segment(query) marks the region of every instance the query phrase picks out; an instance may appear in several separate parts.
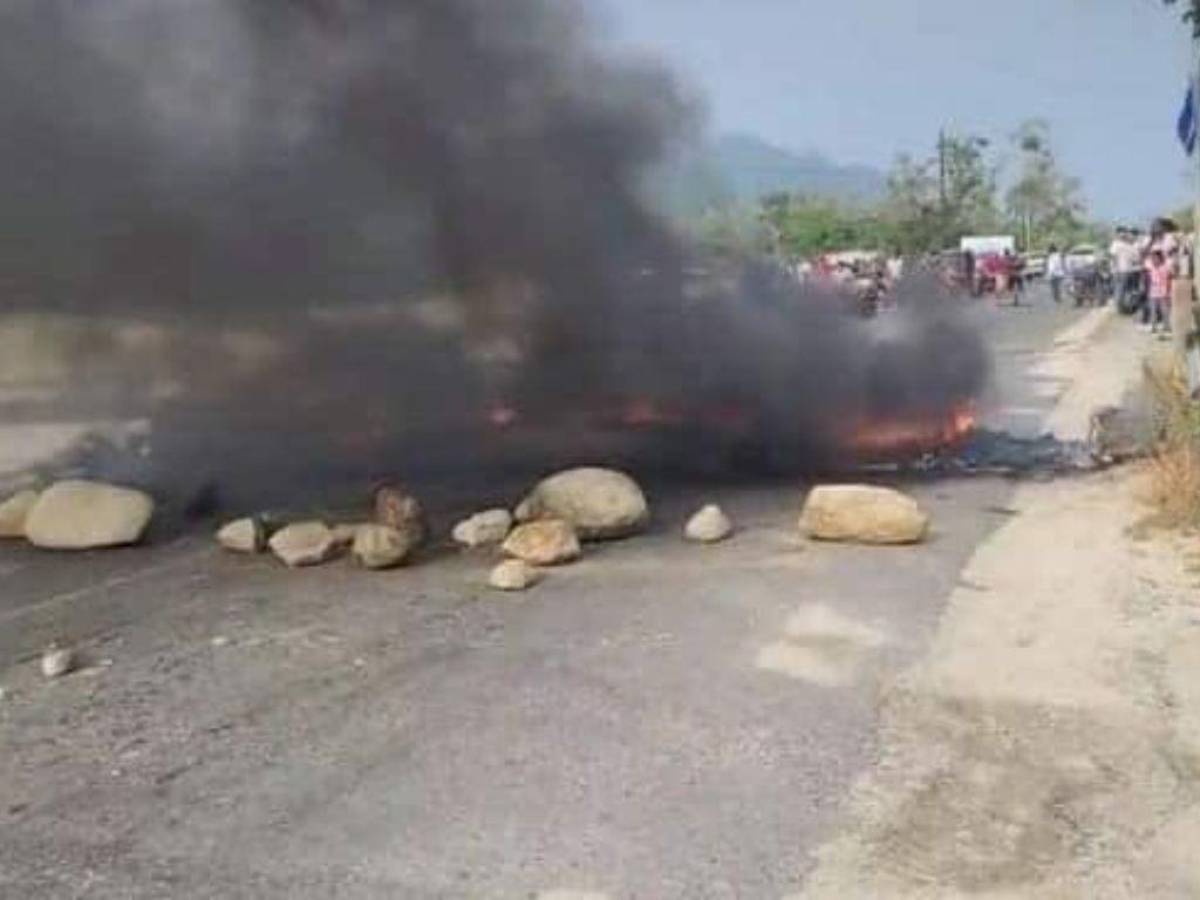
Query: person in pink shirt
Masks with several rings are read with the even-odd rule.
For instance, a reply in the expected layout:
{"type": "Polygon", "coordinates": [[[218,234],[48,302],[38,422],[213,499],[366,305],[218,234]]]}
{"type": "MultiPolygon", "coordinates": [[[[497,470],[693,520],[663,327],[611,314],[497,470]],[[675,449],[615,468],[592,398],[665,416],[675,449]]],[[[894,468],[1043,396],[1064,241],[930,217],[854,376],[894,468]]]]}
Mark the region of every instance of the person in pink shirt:
{"type": "MultiPolygon", "coordinates": [[[[1153,320],[1150,329],[1152,333],[1162,332],[1169,333],[1170,309],[1174,269],[1173,264],[1161,250],[1152,250],[1146,264],[1148,283],[1149,304],[1152,309],[1153,320]]],[[[1143,320],[1143,326],[1148,324],[1143,320]]]]}

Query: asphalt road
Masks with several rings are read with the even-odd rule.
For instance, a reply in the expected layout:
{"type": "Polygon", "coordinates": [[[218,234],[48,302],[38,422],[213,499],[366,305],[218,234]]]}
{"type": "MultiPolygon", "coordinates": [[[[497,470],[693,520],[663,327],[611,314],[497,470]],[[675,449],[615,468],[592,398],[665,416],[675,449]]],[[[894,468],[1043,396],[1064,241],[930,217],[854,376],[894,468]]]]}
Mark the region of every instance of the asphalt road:
{"type": "MultiPolygon", "coordinates": [[[[777,898],[797,890],[811,864],[808,854],[833,827],[848,785],[873,757],[876,700],[890,675],[923,652],[972,549],[1005,518],[1010,482],[982,478],[907,484],[935,516],[935,539],[919,548],[889,550],[807,545],[795,534],[800,485],[668,486],[654,492],[655,528],[641,539],[603,546],[522,597],[499,596],[482,587],[491,558],[439,551],[411,570],[373,576],[340,564],[298,573],[216,552],[205,533],[108,555],[48,556],[20,546],[0,547],[0,829],[0,894],[30,898],[527,897],[555,889],[601,892],[615,898],[777,898]],[[794,612],[822,606],[874,636],[830,672],[762,666],[765,649],[779,646],[794,612]],[[679,523],[704,501],[721,501],[740,527],[735,540],[715,548],[688,547],[678,537],[679,523]],[[80,645],[86,669],[55,683],[37,673],[37,650],[54,637],[80,645]]],[[[1033,434],[1059,388],[1026,372],[1078,313],[1042,302],[1031,309],[980,308],[979,319],[998,355],[987,424],[1033,434]]]]}

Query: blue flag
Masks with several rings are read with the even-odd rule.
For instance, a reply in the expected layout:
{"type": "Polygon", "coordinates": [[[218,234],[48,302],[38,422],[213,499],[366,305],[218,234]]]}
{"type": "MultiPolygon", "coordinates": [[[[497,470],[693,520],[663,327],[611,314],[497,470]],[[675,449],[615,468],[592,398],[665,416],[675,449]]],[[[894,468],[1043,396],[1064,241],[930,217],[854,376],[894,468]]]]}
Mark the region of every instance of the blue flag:
{"type": "Polygon", "coordinates": [[[1177,126],[1178,136],[1189,157],[1195,152],[1198,134],[1198,118],[1196,113],[1195,92],[1194,85],[1188,89],[1183,109],[1180,114],[1177,126]]]}

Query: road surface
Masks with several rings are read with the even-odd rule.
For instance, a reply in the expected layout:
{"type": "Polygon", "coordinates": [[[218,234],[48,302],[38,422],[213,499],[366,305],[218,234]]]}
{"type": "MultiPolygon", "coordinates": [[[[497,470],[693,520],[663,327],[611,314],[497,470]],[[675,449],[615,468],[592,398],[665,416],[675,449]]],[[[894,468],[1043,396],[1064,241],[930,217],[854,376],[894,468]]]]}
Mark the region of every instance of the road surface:
{"type": "MultiPolygon", "coordinates": [[[[30,898],[529,897],[553,890],[594,891],[614,898],[779,897],[798,891],[812,865],[809,853],[832,833],[850,785],[874,758],[879,687],[925,652],[967,558],[1007,516],[1011,482],[978,478],[906,484],[933,513],[936,536],[919,549],[878,549],[806,545],[796,534],[799,484],[665,488],[655,493],[656,528],[638,540],[604,546],[521,597],[498,596],[484,588],[488,557],[443,553],[402,572],[374,576],[344,565],[287,573],[265,558],[236,559],[216,552],[207,534],[188,534],[164,544],[104,554],[49,556],[22,546],[0,546],[0,757],[0,893],[30,898]],[[687,547],[677,535],[685,516],[712,499],[722,503],[740,528],[735,541],[713,548],[687,547]],[[86,656],[84,671],[47,683],[36,670],[39,651],[52,638],[75,642],[86,656]]],[[[1040,366],[1059,334],[1083,315],[1041,302],[1033,310],[985,309],[979,315],[998,356],[987,424],[1035,434],[1069,378],[1040,366]]]]}

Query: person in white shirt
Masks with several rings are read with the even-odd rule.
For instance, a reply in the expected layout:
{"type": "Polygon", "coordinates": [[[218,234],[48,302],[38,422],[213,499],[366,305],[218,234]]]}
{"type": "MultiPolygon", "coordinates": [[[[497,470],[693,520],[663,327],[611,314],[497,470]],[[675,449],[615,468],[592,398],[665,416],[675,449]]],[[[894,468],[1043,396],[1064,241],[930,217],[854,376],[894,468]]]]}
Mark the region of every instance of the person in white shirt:
{"type": "Polygon", "coordinates": [[[1051,288],[1052,295],[1055,303],[1061,303],[1062,295],[1062,287],[1067,274],[1066,263],[1064,256],[1058,249],[1056,245],[1050,245],[1046,265],[1046,275],[1051,288]]]}
{"type": "Polygon", "coordinates": [[[1129,230],[1125,228],[1119,228],[1109,250],[1112,261],[1114,278],[1115,297],[1118,308],[1124,310],[1130,296],[1138,293],[1142,270],[1142,253],[1129,230]]]}

